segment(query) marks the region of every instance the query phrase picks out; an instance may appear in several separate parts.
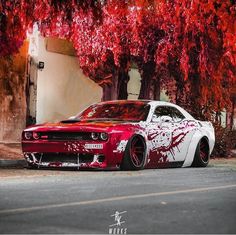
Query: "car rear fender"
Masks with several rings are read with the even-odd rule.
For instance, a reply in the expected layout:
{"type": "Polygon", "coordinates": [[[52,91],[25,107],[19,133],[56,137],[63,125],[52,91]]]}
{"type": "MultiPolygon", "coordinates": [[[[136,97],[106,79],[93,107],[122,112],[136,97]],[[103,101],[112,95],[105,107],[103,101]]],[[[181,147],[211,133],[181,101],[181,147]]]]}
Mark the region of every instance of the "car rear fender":
{"type": "Polygon", "coordinates": [[[201,139],[204,138],[208,141],[209,147],[209,153],[210,155],[214,147],[215,141],[215,134],[213,124],[212,126],[211,122],[203,121],[198,121],[199,127],[194,134],[191,140],[186,157],[184,162],[183,167],[186,167],[191,166],[194,159],[195,152],[198,144],[201,139]]]}
{"type": "Polygon", "coordinates": [[[200,130],[202,134],[202,135],[207,137],[209,141],[209,145],[210,153],[211,153],[214,147],[215,141],[215,133],[214,128],[211,122],[205,121],[199,121],[199,124],[201,128],[200,129],[200,130]]]}
{"type": "Polygon", "coordinates": [[[199,129],[195,131],[194,135],[193,135],[191,140],[190,143],[187,153],[184,163],[182,167],[187,167],[191,166],[194,159],[195,152],[198,144],[201,139],[202,138],[203,138],[202,132],[199,129]]]}

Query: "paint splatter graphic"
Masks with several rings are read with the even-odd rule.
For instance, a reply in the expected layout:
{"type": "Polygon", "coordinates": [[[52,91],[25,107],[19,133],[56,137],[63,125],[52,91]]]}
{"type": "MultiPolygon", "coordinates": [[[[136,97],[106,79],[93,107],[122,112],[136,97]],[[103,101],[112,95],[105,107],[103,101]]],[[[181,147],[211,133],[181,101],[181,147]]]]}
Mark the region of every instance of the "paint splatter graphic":
{"type": "Polygon", "coordinates": [[[195,121],[189,121],[185,120],[179,123],[166,123],[163,125],[156,125],[156,127],[152,126],[149,127],[148,136],[148,142],[149,148],[151,152],[156,152],[158,157],[159,157],[160,161],[168,161],[170,155],[175,161],[175,157],[176,151],[180,151],[179,147],[181,143],[183,143],[187,134],[197,129],[198,127],[195,121]]]}

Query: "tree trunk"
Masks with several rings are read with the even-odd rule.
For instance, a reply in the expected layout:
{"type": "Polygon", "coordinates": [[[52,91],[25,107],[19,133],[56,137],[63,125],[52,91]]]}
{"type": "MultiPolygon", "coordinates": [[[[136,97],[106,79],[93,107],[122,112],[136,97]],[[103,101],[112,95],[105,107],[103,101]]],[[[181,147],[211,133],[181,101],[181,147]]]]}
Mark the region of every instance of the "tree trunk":
{"type": "Polygon", "coordinates": [[[128,82],[130,78],[128,72],[129,71],[121,70],[120,70],[118,74],[118,90],[117,99],[122,100],[120,99],[126,100],[128,97],[128,93],[127,88],[128,82]]]}
{"type": "Polygon", "coordinates": [[[176,81],[176,104],[180,105],[181,106],[185,103],[184,100],[185,102],[184,97],[184,85],[183,83],[178,81],[177,79],[176,81]]]}
{"type": "Polygon", "coordinates": [[[114,73],[111,80],[111,83],[107,84],[105,84],[102,86],[103,90],[103,94],[102,101],[115,100],[119,100],[124,99],[124,100],[128,98],[127,85],[129,80],[129,76],[128,71],[123,70],[125,69],[120,69],[119,71],[114,73]]]}
{"type": "Polygon", "coordinates": [[[184,106],[184,104],[186,105],[185,83],[184,80],[183,75],[181,71],[179,66],[180,66],[178,62],[174,62],[171,66],[171,74],[174,78],[176,83],[176,89],[175,100],[176,104],[181,105],[179,106],[184,106]]]}
{"type": "Polygon", "coordinates": [[[141,86],[139,96],[138,98],[140,99],[144,99],[159,100],[160,98],[160,80],[156,78],[156,73],[155,68],[156,70],[156,65],[154,61],[150,61],[141,65],[140,72],[142,80],[141,81],[141,86]]]}
{"type": "Polygon", "coordinates": [[[142,78],[141,82],[141,86],[138,99],[149,99],[150,97],[150,93],[151,81],[147,78],[142,78]]]}
{"type": "Polygon", "coordinates": [[[115,100],[117,99],[118,95],[118,84],[117,73],[113,73],[111,80],[111,82],[109,83],[105,83],[107,84],[102,85],[103,90],[103,94],[102,101],[115,100]]]}
{"type": "Polygon", "coordinates": [[[154,98],[153,96],[154,100],[160,100],[160,89],[161,91],[160,86],[160,78],[157,78],[154,82],[154,98]]]}
{"type": "Polygon", "coordinates": [[[230,129],[233,130],[234,130],[235,126],[234,127],[234,123],[236,112],[236,98],[233,98],[233,103],[232,107],[233,105],[232,109],[231,122],[231,124],[230,129]]]}

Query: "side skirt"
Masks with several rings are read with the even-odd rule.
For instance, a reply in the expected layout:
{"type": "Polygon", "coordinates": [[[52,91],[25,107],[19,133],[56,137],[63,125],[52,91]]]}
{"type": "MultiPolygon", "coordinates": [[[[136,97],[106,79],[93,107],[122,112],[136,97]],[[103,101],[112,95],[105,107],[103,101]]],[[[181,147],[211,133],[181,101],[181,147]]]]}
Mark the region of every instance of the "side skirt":
{"type": "Polygon", "coordinates": [[[184,161],[179,161],[175,162],[171,162],[159,163],[157,167],[158,168],[178,168],[183,166],[184,161]]]}

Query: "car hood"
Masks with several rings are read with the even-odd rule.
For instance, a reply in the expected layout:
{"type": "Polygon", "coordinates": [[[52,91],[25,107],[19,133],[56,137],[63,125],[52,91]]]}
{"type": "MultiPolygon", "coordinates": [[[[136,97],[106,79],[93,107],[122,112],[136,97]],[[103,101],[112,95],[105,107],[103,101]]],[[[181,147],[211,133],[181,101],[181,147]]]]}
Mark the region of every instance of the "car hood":
{"type": "Polygon", "coordinates": [[[127,126],[131,126],[136,127],[138,126],[138,122],[117,121],[80,121],[71,120],[67,120],[57,123],[46,123],[38,125],[31,126],[24,130],[27,131],[36,131],[40,132],[55,131],[63,131],[61,132],[68,131],[108,131],[111,129],[120,129],[127,128],[127,126]]]}

